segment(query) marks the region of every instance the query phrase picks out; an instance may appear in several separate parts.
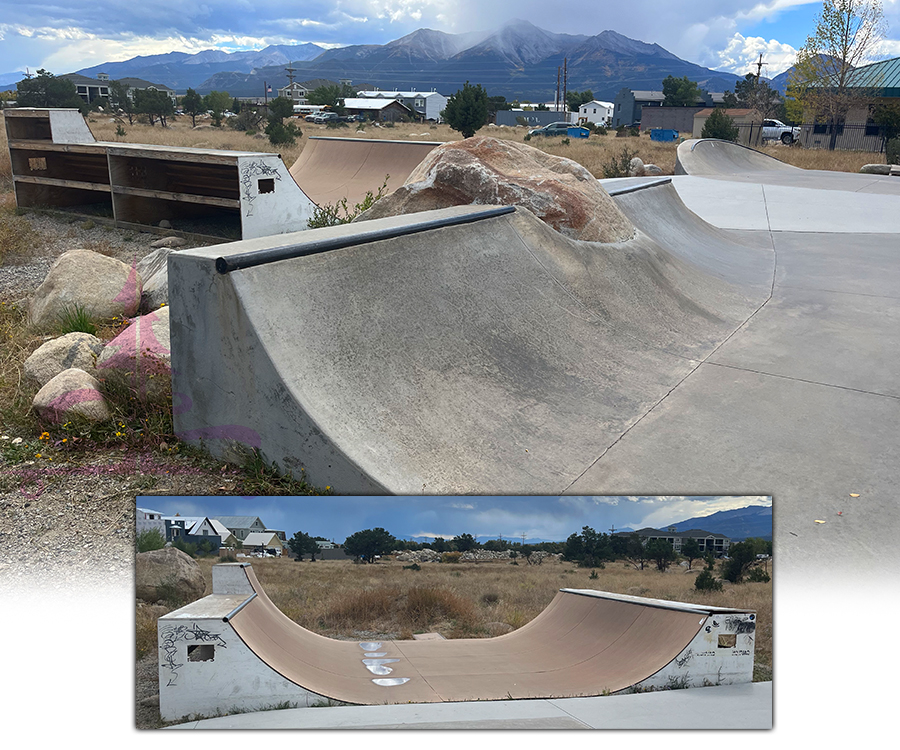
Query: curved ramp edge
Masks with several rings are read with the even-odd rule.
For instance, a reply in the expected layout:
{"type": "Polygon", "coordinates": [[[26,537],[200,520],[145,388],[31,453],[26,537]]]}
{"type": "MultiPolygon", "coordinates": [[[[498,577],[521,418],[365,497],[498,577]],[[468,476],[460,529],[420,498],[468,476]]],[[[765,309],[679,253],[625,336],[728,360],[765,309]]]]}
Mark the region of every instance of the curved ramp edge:
{"type": "Polygon", "coordinates": [[[744,174],[750,172],[785,171],[799,170],[800,168],[790,165],[750,147],[718,139],[689,139],[679,144],[676,151],[675,174],[700,176],[744,174]]]}
{"type": "Polygon", "coordinates": [[[314,137],[309,138],[300,156],[290,168],[290,173],[296,182],[316,205],[333,205],[345,198],[351,207],[362,202],[369,191],[375,195],[387,179],[387,194],[399,188],[417,165],[440,143],[434,142],[384,140],[377,139],[314,137]]]}
{"type": "Polygon", "coordinates": [[[179,651],[177,638],[170,663],[180,663],[175,683],[160,669],[160,695],[164,713],[179,716],[227,707],[238,683],[269,684],[272,704],[293,693],[283,682],[297,686],[292,690],[354,704],[419,703],[594,696],[641,687],[702,686],[713,681],[723,684],[752,681],[755,613],[584,590],[560,590],[548,607],[526,626],[498,638],[445,640],[357,642],[329,639],[302,628],[279,611],[265,593],[249,565],[231,564],[232,572],[246,577],[246,594],[214,594],[160,619],[160,652],[172,647],[171,624],[194,636],[184,639],[185,647],[207,632],[207,642],[221,646],[215,650],[215,674],[179,651]],[[218,614],[244,600],[225,622],[218,614]],[[731,644],[723,649],[721,635],[731,644]]]}

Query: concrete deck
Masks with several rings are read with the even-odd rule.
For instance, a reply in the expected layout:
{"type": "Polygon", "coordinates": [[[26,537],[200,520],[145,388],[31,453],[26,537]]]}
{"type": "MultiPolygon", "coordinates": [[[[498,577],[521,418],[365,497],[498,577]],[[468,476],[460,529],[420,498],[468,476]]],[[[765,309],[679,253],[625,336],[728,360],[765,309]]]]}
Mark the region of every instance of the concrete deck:
{"type": "Polygon", "coordinates": [[[770,729],[773,725],[773,688],[771,682],[591,698],[373,706],[343,706],[280,710],[234,715],[191,722],[171,727],[177,729],[513,729],[770,729]]]}

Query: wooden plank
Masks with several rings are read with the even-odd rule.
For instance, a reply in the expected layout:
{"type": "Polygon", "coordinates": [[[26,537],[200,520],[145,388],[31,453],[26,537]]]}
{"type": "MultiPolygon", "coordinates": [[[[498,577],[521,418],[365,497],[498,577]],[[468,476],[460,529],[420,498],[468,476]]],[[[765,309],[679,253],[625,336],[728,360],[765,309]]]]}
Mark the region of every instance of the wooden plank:
{"type": "Polygon", "coordinates": [[[129,195],[173,201],[232,208],[240,208],[240,199],[221,198],[140,188],[115,185],[112,189],[115,194],[129,195]]]}
{"type": "Polygon", "coordinates": [[[164,236],[179,236],[192,241],[203,242],[210,242],[213,244],[222,244],[236,241],[219,236],[188,232],[171,229],[163,229],[156,226],[120,220],[115,220],[114,224],[116,228],[131,230],[154,234],[164,236]]]}
{"type": "Polygon", "coordinates": [[[106,184],[54,178],[19,175],[13,175],[14,182],[37,184],[96,191],[110,193],[110,186],[106,184]]]}
{"type": "Polygon", "coordinates": [[[10,139],[8,143],[10,149],[34,150],[43,151],[98,154],[104,154],[106,150],[102,145],[92,144],[67,144],[53,143],[52,141],[42,140],[10,139]]]}
{"type": "Polygon", "coordinates": [[[185,162],[192,162],[198,164],[223,164],[233,166],[237,165],[239,156],[245,156],[248,154],[241,152],[236,152],[232,154],[214,153],[196,149],[165,147],[159,147],[155,149],[142,145],[133,147],[113,146],[107,144],[107,153],[111,156],[145,158],[157,160],[165,160],[185,162]]]}

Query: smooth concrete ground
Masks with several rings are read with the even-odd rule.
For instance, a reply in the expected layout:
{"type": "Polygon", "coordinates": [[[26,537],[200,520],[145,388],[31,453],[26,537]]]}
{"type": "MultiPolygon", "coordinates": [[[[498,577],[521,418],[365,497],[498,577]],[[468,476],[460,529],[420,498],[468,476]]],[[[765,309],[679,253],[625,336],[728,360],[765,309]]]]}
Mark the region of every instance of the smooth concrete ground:
{"type": "Polygon", "coordinates": [[[386,706],[356,706],[277,710],[215,718],[178,725],[172,729],[513,729],[770,729],[773,725],[773,691],[771,682],[606,697],[465,703],[413,704],[386,706]]]}

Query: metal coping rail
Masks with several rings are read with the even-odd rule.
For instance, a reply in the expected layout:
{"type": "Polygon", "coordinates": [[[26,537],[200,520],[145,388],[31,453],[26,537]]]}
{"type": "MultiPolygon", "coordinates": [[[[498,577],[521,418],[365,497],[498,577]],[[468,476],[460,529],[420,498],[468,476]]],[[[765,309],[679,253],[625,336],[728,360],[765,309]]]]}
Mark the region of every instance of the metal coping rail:
{"type": "Polygon", "coordinates": [[[238,613],[245,607],[254,599],[258,596],[257,592],[253,592],[248,598],[237,607],[227,614],[222,618],[223,622],[227,622],[238,613]]]}
{"type": "Polygon", "coordinates": [[[604,186],[610,196],[613,197],[667,184],[670,184],[672,181],[671,177],[663,177],[659,178],[651,178],[650,181],[637,184],[631,184],[619,187],[615,186],[604,186]]]}
{"type": "Polygon", "coordinates": [[[505,206],[475,213],[417,222],[398,227],[382,229],[334,238],[307,242],[237,254],[230,256],[217,258],[215,262],[216,270],[221,274],[283,260],[318,254],[355,245],[400,237],[446,227],[471,223],[508,214],[515,211],[515,206],[505,206]]]}

